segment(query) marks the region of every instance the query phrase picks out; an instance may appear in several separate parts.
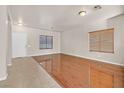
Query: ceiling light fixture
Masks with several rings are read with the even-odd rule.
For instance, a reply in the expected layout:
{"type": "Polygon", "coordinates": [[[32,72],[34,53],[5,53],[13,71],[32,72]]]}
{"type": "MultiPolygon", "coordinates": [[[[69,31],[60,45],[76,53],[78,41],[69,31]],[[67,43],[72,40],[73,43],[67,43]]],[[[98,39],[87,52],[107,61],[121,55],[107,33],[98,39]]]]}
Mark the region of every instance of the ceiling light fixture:
{"type": "Polygon", "coordinates": [[[95,9],[99,9],[103,8],[99,5],[94,6],[95,9]]]}
{"type": "Polygon", "coordinates": [[[79,14],[81,16],[85,16],[86,15],[86,11],[79,11],[78,15],[79,14]]]}

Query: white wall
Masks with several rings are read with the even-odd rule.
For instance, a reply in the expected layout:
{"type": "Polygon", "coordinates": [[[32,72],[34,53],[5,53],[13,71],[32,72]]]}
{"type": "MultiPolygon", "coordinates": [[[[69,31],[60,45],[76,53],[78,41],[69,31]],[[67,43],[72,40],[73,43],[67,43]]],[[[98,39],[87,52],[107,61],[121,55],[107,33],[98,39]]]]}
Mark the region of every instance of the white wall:
{"type": "MultiPolygon", "coordinates": [[[[121,16],[113,18],[108,20],[104,20],[100,22],[92,24],[93,25],[88,25],[82,26],[78,25],[76,28],[76,26],[71,28],[70,31],[66,31],[61,33],[61,52],[64,53],[77,56],[93,59],[98,60],[105,62],[122,65],[124,65],[124,61],[123,63],[124,57],[123,58],[124,52],[124,46],[123,41],[124,43],[124,36],[123,38],[124,33],[123,28],[124,30],[124,25],[123,27],[124,21],[124,17],[122,14],[121,16]],[[89,47],[88,32],[104,29],[108,28],[112,28],[113,26],[115,30],[115,40],[114,44],[115,48],[114,47],[115,54],[109,53],[89,52],[89,47]]],[[[28,27],[14,25],[12,29],[13,29],[13,34],[20,34],[22,33],[26,35],[27,37],[26,42],[27,42],[25,46],[31,45],[30,46],[32,47],[25,47],[26,50],[22,52],[25,52],[25,55],[19,55],[21,54],[17,52],[18,50],[16,46],[13,46],[13,48],[15,52],[15,55],[13,52],[13,57],[31,56],[36,55],[42,55],[56,53],[60,53],[60,34],[59,32],[55,32],[42,30],[37,29],[28,27]],[[52,49],[43,50],[39,50],[39,35],[50,35],[54,36],[54,48],[52,49]],[[19,54],[16,54],[17,53],[19,54]]],[[[19,40],[16,40],[15,44],[18,45],[20,45],[16,42],[19,40]]],[[[15,39],[17,39],[16,36],[15,39]]]]}
{"type": "Polygon", "coordinates": [[[43,30],[41,30],[34,28],[23,26],[13,25],[12,29],[13,31],[13,41],[12,39],[13,49],[12,47],[13,51],[13,57],[18,57],[29,56],[38,55],[42,55],[56,53],[60,53],[60,34],[59,32],[55,32],[43,30]],[[41,35],[48,35],[53,36],[53,49],[49,49],[41,50],[39,48],[39,36],[41,35]],[[19,46],[19,42],[23,42],[23,39],[19,39],[18,36],[22,34],[25,34],[27,36],[26,45],[23,46],[25,46],[25,50],[24,48],[21,52],[16,52],[20,50],[17,49],[21,46],[19,46]],[[22,52],[24,53],[25,52],[24,56],[23,54],[22,56],[22,52]],[[19,35],[14,35],[14,34],[18,34],[19,35]]]}
{"type": "Polygon", "coordinates": [[[124,25],[123,27],[124,21],[124,16],[119,16],[121,17],[117,17],[107,20],[97,23],[91,24],[93,25],[79,26],[75,28],[73,28],[69,31],[62,32],[61,37],[62,53],[78,56],[92,59],[99,60],[105,62],[107,62],[115,64],[124,65],[124,36],[123,37],[124,33],[124,25]],[[110,27],[114,27],[115,29],[115,50],[114,48],[115,53],[114,54],[110,53],[105,53],[93,52],[89,52],[89,43],[88,32],[95,31],[101,29],[112,28],[110,27]]]}
{"type": "Polygon", "coordinates": [[[23,32],[13,32],[12,35],[12,51],[13,49],[12,53],[13,57],[25,57],[27,53],[26,52],[27,36],[27,33],[23,32]]]}
{"type": "Polygon", "coordinates": [[[9,15],[7,15],[8,17],[8,23],[7,28],[8,32],[7,41],[8,41],[7,46],[10,48],[7,48],[7,65],[10,66],[11,66],[12,62],[11,63],[12,59],[11,61],[12,55],[12,38],[11,25],[11,21],[9,15]]]}
{"type": "Polygon", "coordinates": [[[7,50],[8,46],[7,48],[7,41],[8,43],[7,39],[8,35],[7,24],[7,7],[5,6],[0,6],[0,80],[3,80],[7,78],[7,50]]]}

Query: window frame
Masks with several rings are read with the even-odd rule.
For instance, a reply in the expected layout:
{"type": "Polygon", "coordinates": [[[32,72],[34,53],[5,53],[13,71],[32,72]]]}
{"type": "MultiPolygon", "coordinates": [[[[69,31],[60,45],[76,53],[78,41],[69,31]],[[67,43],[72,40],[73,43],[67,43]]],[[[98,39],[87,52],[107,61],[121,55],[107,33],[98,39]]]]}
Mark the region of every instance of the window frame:
{"type": "MultiPolygon", "coordinates": [[[[89,32],[89,51],[92,52],[96,52],[109,53],[114,53],[114,28],[109,28],[111,29],[107,29],[95,31],[89,32]],[[108,50],[109,51],[105,50],[107,51],[104,50],[103,52],[102,47],[103,47],[105,46],[101,46],[103,42],[101,39],[101,34],[102,36],[101,32],[106,31],[107,31],[110,30],[112,31],[112,35],[111,42],[112,42],[111,47],[112,47],[110,51],[108,50]],[[91,36],[90,38],[91,33],[99,33],[99,45],[98,43],[99,47],[98,45],[99,48],[96,50],[91,49],[91,45],[92,47],[91,42],[91,36]],[[111,50],[112,50],[112,51],[111,52],[111,50]]],[[[108,41],[109,41],[109,40],[108,39],[108,41]]]]}
{"type": "Polygon", "coordinates": [[[39,40],[39,49],[41,50],[46,49],[53,49],[53,36],[44,35],[40,35],[39,40]],[[46,44],[45,42],[46,46],[47,47],[43,48],[41,46],[42,44],[40,38],[41,40],[41,36],[45,36],[45,40],[46,44]],[[52,47],[48,48],[47,44],[48,45],[47,41],[48,43],[47,38],[49,37],[51,37],[51,46],[52,47]]]}

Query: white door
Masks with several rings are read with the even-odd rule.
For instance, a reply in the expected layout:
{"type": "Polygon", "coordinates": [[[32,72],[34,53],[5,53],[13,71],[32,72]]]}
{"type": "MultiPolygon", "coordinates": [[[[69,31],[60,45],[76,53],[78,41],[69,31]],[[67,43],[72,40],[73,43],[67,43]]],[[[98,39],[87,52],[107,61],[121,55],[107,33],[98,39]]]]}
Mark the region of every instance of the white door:
{"type": "Polygon", "coordinates": [[[25,33],[17,32],[13,32],[12,35],[12,52],[13,58],[18,57],[22,57],[26,56],[26,48],[27,38],[27,34],[25,33]]]}

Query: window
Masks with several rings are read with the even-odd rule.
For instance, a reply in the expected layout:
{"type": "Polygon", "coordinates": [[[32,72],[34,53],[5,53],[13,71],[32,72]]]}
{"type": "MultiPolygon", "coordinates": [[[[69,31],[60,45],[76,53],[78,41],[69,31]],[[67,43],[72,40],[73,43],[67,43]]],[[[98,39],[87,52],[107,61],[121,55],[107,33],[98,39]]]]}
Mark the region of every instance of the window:
{"type": "Polygon", "coordinates": [[[90,51],[99,52],[114,53],[114,29],[113,28],[111,29],[107,29],[99,31],[89,32],[89,45],[90,51]]]}
{"type": "Polygon", "coordinates": [[[52,49],[53,47],[53,36],[50,36],[40,35],[40,49],[52,49]]]}

